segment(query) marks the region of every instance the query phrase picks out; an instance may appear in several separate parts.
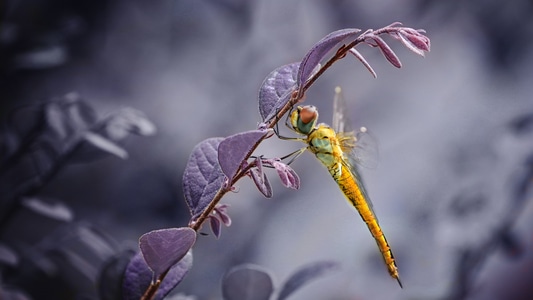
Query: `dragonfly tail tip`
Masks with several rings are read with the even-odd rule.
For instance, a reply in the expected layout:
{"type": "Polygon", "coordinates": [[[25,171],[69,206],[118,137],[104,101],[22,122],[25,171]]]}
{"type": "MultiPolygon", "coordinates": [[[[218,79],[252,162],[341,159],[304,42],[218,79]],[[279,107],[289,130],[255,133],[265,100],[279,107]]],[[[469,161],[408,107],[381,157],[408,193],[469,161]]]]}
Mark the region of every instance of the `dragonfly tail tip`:
{"type": "Polygon", "coordinates": [[[398,283],[401,289],[402,288],[403,290],[403,285],[399,277],[396,277],[398,283]]]}

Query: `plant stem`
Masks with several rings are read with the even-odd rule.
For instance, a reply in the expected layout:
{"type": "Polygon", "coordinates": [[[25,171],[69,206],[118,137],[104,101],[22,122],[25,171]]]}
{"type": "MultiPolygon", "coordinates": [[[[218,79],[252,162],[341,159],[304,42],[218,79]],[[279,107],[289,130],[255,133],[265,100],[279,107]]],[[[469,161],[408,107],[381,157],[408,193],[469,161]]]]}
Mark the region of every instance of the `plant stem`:
{"type": "Polygon", "coordinates": [[[201,215],[195,220],[189,224],[190,228],[196,231],[198,231],[202,225],[209,216],[221,199],[230,189],[231,185],[228,184],[228,187],[223,187],[220,189],[218,191],[213,198],[213,199],[205,209],[203,210],[201,215]]]}
{"type": "MultiPolygon", "coordinates": [[[[213,199],[209,204],[202,212],[198,218],[189,224],[190,228],[196,231],[198,231],[202,225],[207,219],[216,206],[227,192],[231,191],[231,187],[246,174],[246,172],[252,168],[254,164],[249,164],[244,168],[239,171],[229,182],[219,189],[213,198],[213,199]]],[[[243,160],[246,162],[255,149],[266,136],[259,140],[255,146],[251,150],[247,157],[243,160]]]]}
{"type": "Polygon", "coordinates": [[[147,289],[141,298],[141,300],[151,300],[155,299],[156,293],[162,282],[169,270],[167,270],[159,275],[156,281],[152,283],[151,284],[147,289]]]}

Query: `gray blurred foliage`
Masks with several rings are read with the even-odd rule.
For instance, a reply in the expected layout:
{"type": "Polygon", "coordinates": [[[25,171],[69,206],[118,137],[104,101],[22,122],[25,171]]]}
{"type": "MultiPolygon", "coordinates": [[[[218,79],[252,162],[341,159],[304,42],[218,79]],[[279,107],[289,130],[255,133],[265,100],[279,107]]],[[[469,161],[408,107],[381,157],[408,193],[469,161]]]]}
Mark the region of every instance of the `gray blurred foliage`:
{"type": "MultiPolygon", "coordinates": [[[[405,289],[400,291],[384,270],[374,243],[355,212],[348,208],[325,170],[307,154],[291,165],[302,178],[299,192],[286,190],[273,181],[274,198],[266,202],[250,182],[240,181],[239,193],[228,197],[233,224],[219,240],[206,236],[195,245],[195,265],[177,290],[204,300],[220,297],[219,281],[225,271],[238,263],[255,262],[284,277],[296,266],[326,257],[342,261],[342,273],[302,290],[293,299],[530,299],[533,264],[533,211],[529,186],[531,175],[532,133],[533,58],[531,48],[533,4],[527,0],[504,3],[494,0],[458,1],[415,0],[401,1],[283,1],[279,0],[169,1],[150,2],[132,1],[5,1],[0,4],[0,118],[5,121],[13,108],[36,103],[75,90],[100,110],[114,110],[118,106],[134,106],[155,121],[159,134],[128,149],[131,164],[108,160],[70,169],[58,175],[41,193],[43,197],[67,199],[76,216],[105,228],[114,239],[133,242],[143,233],[152,229],[183,225],[189,219],[181,188],[181,175],[190,152],[198,142],[212,136],[226,136],[255,128],[261,117],[257,111],[257,91],[266,75],[278,66],[300,60],[310,46],[327,33],[342,28],[377,28],[398,20],[413,28],[425,28],[432,41],[432,52],[424,59],[401,53],[403,67],[399,71],[383,62],[380,54],[360,49],[379,75],[374,80],[359,63],[344,62],[328,71],[308,93],[307,103],[317,105],[325,122],[329,122],[334,86],[342,86],[355,126],[367,126],[380,142],[380,167],[363,173],[380,222],[395,253],[405,289]]],[[[274,141],[258,150],[272,157],[287,154],[301,145],[274,141]]],[[[29,262],[46,269],[48,257],[29,262]]],[[[22,231],[12,231],[12,235],[24,239],[22,231]]],[[[57,259],[69,257],[63,252],[57,259]]]]}

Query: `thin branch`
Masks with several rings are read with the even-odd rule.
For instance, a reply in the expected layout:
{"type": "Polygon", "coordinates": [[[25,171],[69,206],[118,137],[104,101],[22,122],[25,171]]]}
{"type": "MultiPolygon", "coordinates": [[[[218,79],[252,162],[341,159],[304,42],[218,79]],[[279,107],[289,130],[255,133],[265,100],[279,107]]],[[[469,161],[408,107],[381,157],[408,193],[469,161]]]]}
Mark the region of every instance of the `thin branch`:
{"type": "MultiPolygon", "coordinates": [[[[209,204],[202,212],[198,218],[190,223],[189,227],[197,232],[210,215],[222,198],[226,193],[231,191],[231,187],[239,180],[244,177],[247,171],[255,165],[249,164],[244,168],[239,171],[231,180],[228,180],[228,183],[224,186],[220,188],[213,198],[213,199],[209,204]]],[[[249,156],[244,159],[247,160],[251,154],[260,143],[259,141],[255,146],[250,152],[249,156]]]]}

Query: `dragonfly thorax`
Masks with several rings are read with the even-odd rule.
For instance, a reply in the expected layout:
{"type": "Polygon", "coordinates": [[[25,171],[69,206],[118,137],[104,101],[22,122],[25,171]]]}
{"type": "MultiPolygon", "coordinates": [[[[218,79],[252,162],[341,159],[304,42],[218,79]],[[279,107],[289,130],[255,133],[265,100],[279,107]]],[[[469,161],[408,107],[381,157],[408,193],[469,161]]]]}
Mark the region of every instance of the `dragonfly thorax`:
{"type": "Polygon", "coordinates": [[[342,151],[340,147],[336,136],[336,132],[326,124],[319,124],[308,136],[307,141],[309,145],[308,149],[318,158],[333,176],[340,176],[341,172],[342,151]]]}
{"type": "Polygon", "coordinates": [[[307,141],[309,145],[312,152],[316,154],[319,153],[339,155],[341,150],[339,146],[335,131],[332,128],[325,124],[319,124],[308,136],[307,141]]]}

